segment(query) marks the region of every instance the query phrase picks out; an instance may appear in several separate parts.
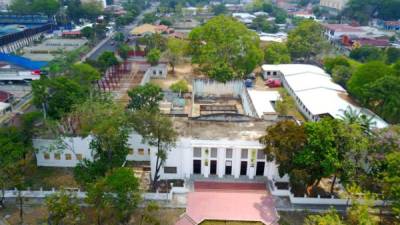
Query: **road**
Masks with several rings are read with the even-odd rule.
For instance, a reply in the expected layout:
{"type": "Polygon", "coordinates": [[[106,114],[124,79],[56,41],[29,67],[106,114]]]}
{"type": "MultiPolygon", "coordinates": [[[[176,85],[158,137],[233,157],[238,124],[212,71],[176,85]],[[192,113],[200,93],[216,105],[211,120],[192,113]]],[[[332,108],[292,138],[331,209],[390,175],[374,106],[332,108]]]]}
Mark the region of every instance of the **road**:
{"type": "MultiPolygon", "coordinates": [[[[96,46],[96,50],[92,52],[92,53],[88,58],[92,60],[96,60],[99,55],[106,51],[110,51],[114,52],[116,49],[116,47],[111,38],[107,38],[106,41],[100,43],[100,45],[96,46]]],[[[123,36],[128,37],[131,30],[136,26],[137,26],[144,16],[144,14],[153,12],[157,9],[158,3],[153,3],[150,8],[147,9],[141,12],[135,19],[132,23],[128,25],[123,27],[120,31],[125,35],[123,36]]]]}

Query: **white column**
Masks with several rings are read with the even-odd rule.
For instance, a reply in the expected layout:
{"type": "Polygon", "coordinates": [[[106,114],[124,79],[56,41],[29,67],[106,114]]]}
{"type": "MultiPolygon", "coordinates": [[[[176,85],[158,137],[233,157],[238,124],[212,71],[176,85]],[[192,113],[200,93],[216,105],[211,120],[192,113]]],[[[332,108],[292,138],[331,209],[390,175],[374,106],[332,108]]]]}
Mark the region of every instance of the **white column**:
{"type": "Polygon", "coordinates": [[[235,178],[239,178],[240,174],[240,150],[242,149],[233,148],[232,166],[232,170],[234,177],[235,178]]]}
{"type": "Polygon", "coordinates": [[[209,175],[210,169],[210,159],[211,149],[209,148],[202,148],[202,173],[206,179],[209,175]]]}
{"type": "Polygon", "coordinates": [[[193,167],[193,149],[190,145],[186,145],[185,140],[182,140],[183,144],[183,159],[182,164],[183,170],[183,174],[185,178],[190,178],[191,173],[192,175],[193,167]]]}
{"type": "Polygon", "coordinates": [[[219,178],[223,178],[225,171],[225,148],[218,148],[217,153],[217,174],[219,178]]]}

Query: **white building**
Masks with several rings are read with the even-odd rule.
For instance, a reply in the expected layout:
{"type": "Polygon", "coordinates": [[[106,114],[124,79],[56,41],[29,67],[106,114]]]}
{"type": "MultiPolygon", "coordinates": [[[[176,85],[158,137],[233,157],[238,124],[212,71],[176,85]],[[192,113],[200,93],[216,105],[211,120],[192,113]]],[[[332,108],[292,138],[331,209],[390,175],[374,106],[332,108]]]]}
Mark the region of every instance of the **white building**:
{"type": "MultiPolygon", "coordinates": [[[[263,146],[259,143],[258,138],[264,134],[265,129],[270,123],[262,121],[247,123],[213,122],[197,121],[189,120],[186,118],[174,118],[174,124],[179,132],[179,137],[175,147],[168,152],[168,156],[161,173],[161,179],[181,179],[201,177],[236,178],[245,177],[252,179],[257,176],[265,176],[271,179],[278,177],[277,168],[274,162],[268,162],[263,151],[263,146]]],[[[90,137],[83,139],[77,138],[66,138],[61,141],[38,139],[34,140],[34,146],[39,150],[36,154],[38,166],[63,167],[74,167],[78,162],[84,158],[91,160],[92,156],[89,146],[90,141],[90,137]]],[[[136,134],[132,134],[129,139],[129,143],[131,150],[127,157],[127,161],[146,161],[150,163],[151,167],[152,175],[154,175],[157,149],[142,142],[141,136],[136,134]]]]}
{"type": "Polygon", "coordinates": [[[349,0],[320,0],[320,6],[335,10],[340,11],[344,9],[348,1],[349,0]]]}
{"type": "Polygon", "coordinates": [[[297,64],[281,64],[277,65],[262,65],[264,76],[274,76],[280,78],[284,87],[294,99],[299,109],[308,120],[317,121],[326,116],[334,118],[341,118],[345,110],[352,108],[368,116],[373,116],[373,121],[377,128],[383,128],[389,126],[386,122],[372,112],[367,109],[356,106],[348,95],[345,89],[331,80],[331,76],[322,69],[313,65],[297,64]]]}

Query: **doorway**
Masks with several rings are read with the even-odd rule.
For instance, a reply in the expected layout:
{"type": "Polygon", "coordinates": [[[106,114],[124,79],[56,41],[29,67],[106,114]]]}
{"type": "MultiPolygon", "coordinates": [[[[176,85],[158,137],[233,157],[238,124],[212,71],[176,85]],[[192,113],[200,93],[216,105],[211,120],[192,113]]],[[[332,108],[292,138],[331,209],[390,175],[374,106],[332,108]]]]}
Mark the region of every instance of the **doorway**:
{"type": "Polygon", "coordinates": [[[241,162],[240,171],[240,175],[247,175],[247,161],[243,161],[241,162]]]}
{"type": "Polygon", "coordinates": [[[193,174],[201,174],[201,160],[193,160],[193,174]]]}
{"type": "Polygon", "coordinates": [[[217,173],[217,160],[211,160],[210,163],[210,174],[212,175],[216,175],[217,173]]]}
{"type": "Polygon", "coordinates": [[[256,176],[262,176],[264,175],[265,163],[266,162],[257,162],[256,171],[256,176]]]}
{"type": "Polygon", "coordinates": [[[225,166],[225,175],[232,175],[232,161],[228,160],[230,161],[226,161],[225,166]]]}

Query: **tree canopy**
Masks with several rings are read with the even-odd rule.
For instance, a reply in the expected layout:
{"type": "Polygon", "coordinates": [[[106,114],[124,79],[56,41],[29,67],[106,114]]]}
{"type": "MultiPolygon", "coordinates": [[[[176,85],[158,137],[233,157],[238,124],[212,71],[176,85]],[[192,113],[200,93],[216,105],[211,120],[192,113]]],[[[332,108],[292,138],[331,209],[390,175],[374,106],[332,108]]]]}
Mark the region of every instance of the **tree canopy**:
{"type": "Polygon", "coordinates": [[[327,48],[327,41],[323,38],[322,33],[323,32],[322,27],[320,24],[312,20],[304,20],[292,31],[289,34],[287,44],[289,50],[293,59],[304,59],[307,61],[321,53],[327,48]]]}
{"type": "Polygon", "coordinates": [[[156,85],[150,83],[144,84],[146,85],[136,87],[127,92],[130,99],[129,103],[127,107],[132,110],[134,110],[149,109],[153,111],[157,111],[158,109],[158,103],[162,100],[164,96],[160,87],[156,85]]]}
{"type": "Polygon", "coordinates": [[[291,58],[289,50],[286,45],[287,44],[281,43],[270,43],[265,47],[264,56],[266,63],[271,64],[282,64],[289,63],[291,62],[291,58]]]}
{"type": "Polygon", "coordinates": [[[189,36],[189,53],[191,54],[193,63],[199,64],[201,70],[213,79],[224,82],[230,80],[243,78],[248,74],[262,61],[263,55],[259,47],[259,37],[253,32],[248,30],[246,26],[230,17],[222,16],[218,16],[213,18],[203,25],[192,30],[189,36]]]}

